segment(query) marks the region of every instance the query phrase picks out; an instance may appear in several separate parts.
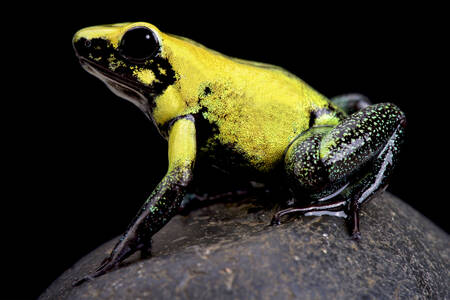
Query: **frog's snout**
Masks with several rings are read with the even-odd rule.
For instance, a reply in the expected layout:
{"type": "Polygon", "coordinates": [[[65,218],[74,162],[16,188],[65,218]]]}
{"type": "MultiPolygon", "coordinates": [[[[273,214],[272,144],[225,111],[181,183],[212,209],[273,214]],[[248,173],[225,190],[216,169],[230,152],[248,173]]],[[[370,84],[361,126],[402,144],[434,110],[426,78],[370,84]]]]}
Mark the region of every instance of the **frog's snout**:
{"type": "Polygon", "coordinates": [[[81,46],[89,48],[91,45],[90,38],[89,40],[86,36],[86,28],[85,28],[77,31],[74,35],[72,39],[72,44],[74,48],[74,49],[77,53],[79,51],[81,46]]]}

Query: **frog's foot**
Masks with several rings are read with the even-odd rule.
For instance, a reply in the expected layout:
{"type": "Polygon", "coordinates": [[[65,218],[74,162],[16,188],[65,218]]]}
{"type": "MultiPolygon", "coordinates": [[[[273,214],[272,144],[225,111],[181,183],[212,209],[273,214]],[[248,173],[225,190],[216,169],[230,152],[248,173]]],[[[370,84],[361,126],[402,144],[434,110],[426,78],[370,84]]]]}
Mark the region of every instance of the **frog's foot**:
{"type": "Polygon", "coordinates": [[[353,240],[361,240],[361,235],[359,227],[359,206],[356,200],[350,202],[350,205],[348,205],[348,201],[339,201],[329,204],[322,204],[303,207],[290,208],[282,210],[276,213],[272,218],[270,225],[281,225],[281,218],[285,215],[294,213],[302,215],[317,216],[327,215],[331,216],[340,217],[346,218],[347,224],[349,228],[350,233],[353,240]]]}
{"type": "Polygon", "coordinates": [[[121,262],[137,251],[141,251],[141,258],[148,258],[151,254],[151,239],[148,235],[146,231],[140,232],[134,232],[132,226],[122,237],[119,241],[115,246],[110,255],[104,259],[94,272],[85,276],[84,277],[73,282],[72,286],[78,286],[87,281],[90,281],[118,267],[121,262]]]}
{"type": "Polygon", "coordinates": [[[349,231],[352,239],[357,241],[361,239],[361,235],[359,227],[359,212],[360,208],[359,207],[358,198],[353,198],[348,207],[348,215],[346,219],[349,231]]]}
{"type": "Polygon", "coordinates": [[[342,217],[346,217],[346,214],[344,213],[344,209],[348,201],[339,201],[331,203],[314,205],[302,207],[298,207],[285,209],[277,212],[272,218],[270,225],[281,225],[281,217],[288,214],[295,213],[302,215],[311,215],[315,216],[328,215],[342,217]]]}
{"type": "Polygon", "coordinates": [[[80,279],[75,280],[72,284],[74,286],[78,286],[88,281],[92,281],[93,279],[102,275],[113,268],[113,266],[109,264],[110,260],[110,257],[106,257],[102,262],[98,268],[91,274],[89,274],[85,276],[80,279]]]}
{"type": "Polygon", "coordinates": [[[291,208],[285,209],[278,212],[273,216],[270,225],[281,225],[281,218],[285,215],[294,213],[302,215],[317,216],[327,215],[331,216],[340,217],[346,218],[347,223],[351,236],[353,240],[361,240],[361,235],[359,227],[359,205],[356,197],[355,200],[351,201],[349,206],[349,202],[344,200],[342,201],[337,201],[333,203],[327,204],[311,205],[311,206],[291,208]]]}
{"type": "Polygon", "coordinates": [[[94,278],[98,277],[106,273],[107,271],[107,269],[102,268],[102,266],[106,266],[107,262],[106,260],[110,257],[107,257],[97,269],[91,274],[89,274],[79,279],[76,279],[72,284],[73,287],[78,286],[84,283],[85,282],[94,280],[94,278]]]}

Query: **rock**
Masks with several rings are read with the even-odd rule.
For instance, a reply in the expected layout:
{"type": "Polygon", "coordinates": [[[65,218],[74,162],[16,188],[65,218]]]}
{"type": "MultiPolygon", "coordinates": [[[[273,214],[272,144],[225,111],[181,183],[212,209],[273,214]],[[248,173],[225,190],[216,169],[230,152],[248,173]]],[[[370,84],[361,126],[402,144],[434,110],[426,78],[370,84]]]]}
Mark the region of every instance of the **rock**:
{"type": "Polygon", "coordinates": [[[328,216],[316,217],[297,216],[285,219],[282,225],[271,227],[267,225],[277,208],[269,210],[247,200],[232,204],[220,203],[193,211],[187,216],[177,216],[154,237],[153,258],[141,260],[136,254],[116,270],[78,287],[72,287],[71,283],[95,268],[110,251],[116,240],[106,243],[85,257],[64,273],[41,295],[40,299],[269,299],[449,299],[449,236],[405,203],[387,192],[363,206],[361,224],[362,239],[358,242],[350,239],[343,219],[328,216]]]}

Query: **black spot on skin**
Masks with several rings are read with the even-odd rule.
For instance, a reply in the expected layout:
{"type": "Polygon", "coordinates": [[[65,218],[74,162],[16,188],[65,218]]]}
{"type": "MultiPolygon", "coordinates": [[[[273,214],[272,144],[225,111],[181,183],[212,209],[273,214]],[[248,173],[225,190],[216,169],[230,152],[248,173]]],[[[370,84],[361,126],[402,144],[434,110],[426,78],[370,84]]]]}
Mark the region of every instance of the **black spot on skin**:
{"type": "Polygon", "coordinates": [[[310,113],[309,125],[308,126],[310,129],[313,126],[317,118],[316,114],[314,112],[314,111],[310,113]]]}
{"type": "Polygon", "coordinates": [[[199,91],[198,97],[198,101],[196,102],[201,103],[201,101],[213,93],[213,92],[210,86],[206,86],[202,89],[204,90],[199,91]]]}
{"type": "Polygon", "coordinates": [[[206,88],[205,86],[204,92],[205,96],[206,96],[212,93],[211,89],[209,89],[211,88],[207,86],[206,88]]]}
{"type": "Polygon", "coordinates": [[[201,108],[194,116],[196,124],[197,134],[197,142],[200,147],[206,144],[207,140],[215,135],[219,134],[219,129],[216,123],[212,123],[204,117],[204,113],[209,111],[207,107],[201,107],[201,108]]]}
{"type": "Polygon", "coordinates": [[[321,108],[319,109],[313,110],[310,112],[310,116],[309,125],[310,128],[315,125],[315,121],[321,116],[323,115],[332,113],[332,111],[327,108],[321,108]]]}

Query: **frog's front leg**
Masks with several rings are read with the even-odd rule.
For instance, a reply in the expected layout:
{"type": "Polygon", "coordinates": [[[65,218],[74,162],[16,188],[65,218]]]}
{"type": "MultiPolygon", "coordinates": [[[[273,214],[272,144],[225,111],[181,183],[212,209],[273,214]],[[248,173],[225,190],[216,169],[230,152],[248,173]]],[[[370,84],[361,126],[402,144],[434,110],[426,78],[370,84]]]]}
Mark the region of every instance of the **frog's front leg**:
{"type": "Polygon", "coordinates": [[[134,253],[140,250],[143,257],[150,255],[151,241],[151,237],[165,225],[177,212],[186,191],[188,185],[192,179],[192,170],[196,154],[196,131],[193,117],[189,115],[175,121],[169,132],[169,145],[168,149],[169,165],[167,173],[149,197],[126,231],[115,246],[110,255],[100,265],[93,273],[75,282],[74,285],[78,285],[85,281],[102,275],[114,268],[122,261],[134,253]]]}
{"type": "Polygon", "coordinates": [[[285,169],[294,191],[297,195],[311,195],[313,200],[307,206],[286,209],[275,214],[272,223],[278,224],[281,216],[295,212],[315,215],[344,213],[347,217],[353,238],[359,238],[359,210],[361,205],[378,191],[386,187],[388,178],[391,174],[399,153],[399,146],[403,139],[406,122],[404,114],[394,105],[389,103],[384,103],[370,106],[349,116],[334,127],[330,126],[314,127],[300,136],[290,145],[285,158],[285,169]]]}

